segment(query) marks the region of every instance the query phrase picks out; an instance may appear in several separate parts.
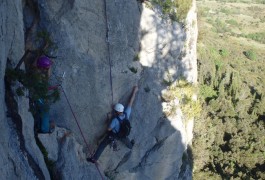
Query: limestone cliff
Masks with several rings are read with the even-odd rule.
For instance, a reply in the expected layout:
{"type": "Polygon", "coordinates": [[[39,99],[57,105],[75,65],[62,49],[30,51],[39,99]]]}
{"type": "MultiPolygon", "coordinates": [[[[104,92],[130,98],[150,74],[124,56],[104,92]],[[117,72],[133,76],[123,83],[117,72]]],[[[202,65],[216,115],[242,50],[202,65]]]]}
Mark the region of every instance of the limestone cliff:
{"type": "Polygon", "coordinates": [[[164,115],[162,104],[162,91],[168,88],[164,81],[169,79],[174,80],[183,75],[190,82],[196,83],[197,77],[196,46],[197,32],[195,0],[184,25],[162,18],[160,10],[156,8],[151,8],[135,0],[89,0],[85,1],[41,0],[10,1],[4,0],[0,3],[0,75],[1,79],[0,94],[1,137],[0,154],[1,179],[51,179],[43,157],[35,141],[33,127],[35,122],[29,111],[29,103],[27,97],[18,97],[14,91],[14,86],[22,86],[18,83],[14,84],[4,83],[5,71],[6,67],[15,67],[27,48],[33,46],[30,41],[34,38],[34,32],[43,30],[48,31],[59,49],[51,55],[55,55],[51,81],[55,82],[65,71],[65,76],[62,85],[66,98],[62,90],[60,100],[51,107],[50,114],[58,126],[53,134],[38,135],[49,154],[48,156],[54,163],[52,175],[57,179],[102,179],[94,164],[87,163],[86,156],[97,147],[97,142],[107,127],[106,114],[111,111],[112,103],[120,102],[126,104],[133,86],[138,83],[139,89],[133,108],[131,117],[132,129],[130,138],[135,139],[136,143],[132,150],[127,149],[123,144],[119,143],[119,151],[115,152],[107,147],[99,160],[99,169],[105,179],[191,179],[192,169],[191,164],[188,160],[187,149],[191,142],[193,121],[185,122],[182,118],[181,113],[175,112],[174,116],[168,117],[164,115]],[[84,136],[80,132],[67,101],[67,97],[82,131],[84,136]]]}

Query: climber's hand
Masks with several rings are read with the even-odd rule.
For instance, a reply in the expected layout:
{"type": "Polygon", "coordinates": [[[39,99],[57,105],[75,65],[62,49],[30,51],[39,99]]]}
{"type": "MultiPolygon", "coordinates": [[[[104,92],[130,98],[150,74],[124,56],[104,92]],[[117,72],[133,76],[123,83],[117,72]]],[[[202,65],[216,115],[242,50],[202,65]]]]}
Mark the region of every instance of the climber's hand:
{"type": "Polygon", "coordinates": [[[138,86],[134,86],[133,88],[133,92],[136,93],[137,93],[138,89],[138,86]]]}

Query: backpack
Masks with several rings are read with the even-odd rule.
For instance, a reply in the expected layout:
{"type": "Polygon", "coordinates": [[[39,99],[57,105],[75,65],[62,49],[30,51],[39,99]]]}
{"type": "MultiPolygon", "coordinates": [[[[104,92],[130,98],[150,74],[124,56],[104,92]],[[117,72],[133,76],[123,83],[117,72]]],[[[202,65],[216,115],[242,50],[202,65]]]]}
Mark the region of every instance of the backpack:
{"type": "Polygon", "coordinates": [[[128,114],[124,113],[125,115],[125,119],[121,120],[117,115],[117,119],[119,120],[120,126],[120,130],[117,134],[117,135],[119,138],[123,138],[127,137],[130,133],[131,127],[130,122],[127,117],[127,115],[128,114]]]}

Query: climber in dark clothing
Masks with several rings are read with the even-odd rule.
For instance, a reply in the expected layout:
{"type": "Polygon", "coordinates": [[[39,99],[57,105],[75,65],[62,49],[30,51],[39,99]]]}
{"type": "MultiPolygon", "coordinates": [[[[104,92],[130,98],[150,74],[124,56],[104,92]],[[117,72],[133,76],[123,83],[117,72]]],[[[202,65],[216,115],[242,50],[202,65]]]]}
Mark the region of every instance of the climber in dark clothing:
{"type": "Polygon", "coordinates": [[[111,123],[109,126],[107,134],[103,140],[98,147],[95,153],[92,157],[86,159],[90,162],[94,163],[97,161],[101,154],[104,150],[107,145],[113,142],[114,142],[115,139],[117,139],[121,141],[131,150],[134,144],[134,140],[132,140],[130,141],[128,137],[121,138],[117,135],[120,130],[120,124],[119,120],[122,121],[126,118],[127,119],[129,119],[131,112],[133,101],[134,103],[135,96],[138,90],[138,86],[134,86],[132,94],[127,107],[125,110],[123,105],[119,103],[114,106],[114,109],[116,116],[117,117],[113,118],[111,123]]]}
{"type": "MultiPolygon", "coordinates": [[[[35,101],[36,109],[37,107],[38,119],[38,132],[41,133],[50,133],[54,131],[55,126],[54,122],[50,120],[49,115],[49,103],[43,98],[39,98],[39,99],[35,101]]],[[[45,84],[49,85],[48,84],[49,79],[51,75],[51,68],[52,62],[49,58],[45,56],[41,56],[36,62],[35,67],[36,65],[35,73],[39,74],[40,76],[40,81],[42,82],[39,82],[40,85],[45,84]]]]}

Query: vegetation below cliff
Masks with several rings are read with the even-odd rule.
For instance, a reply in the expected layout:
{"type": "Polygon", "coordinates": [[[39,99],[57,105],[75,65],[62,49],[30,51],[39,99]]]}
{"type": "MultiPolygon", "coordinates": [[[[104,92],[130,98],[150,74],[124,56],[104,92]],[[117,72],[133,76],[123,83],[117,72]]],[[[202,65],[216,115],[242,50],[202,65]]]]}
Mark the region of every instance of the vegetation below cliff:
{"type": "Polygon", "coordinates": [[[198,55],[200,92],[203,103],[203,111],[200,120],[195,121],[194,138],[194,170],[194,179],[229,179],[233,178],[242,179],[264,179],[265,175],[263,170],[265,166],[264,158],[265,154],[264,149],[265,141],[264,132],[265,109],[264,86],[265,82],[264,59],[265,55],[264,50],[265,28],[265,1],[229,1],[198,1],[199,26],[198,55]]]}

